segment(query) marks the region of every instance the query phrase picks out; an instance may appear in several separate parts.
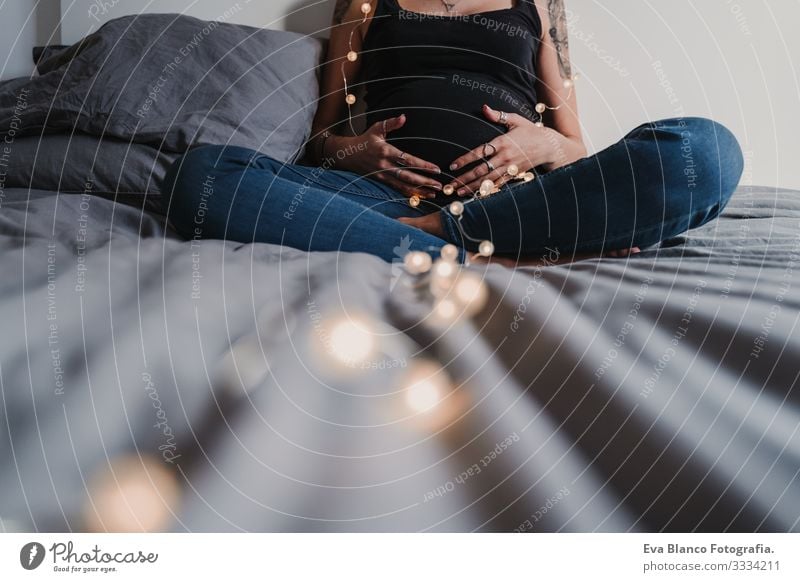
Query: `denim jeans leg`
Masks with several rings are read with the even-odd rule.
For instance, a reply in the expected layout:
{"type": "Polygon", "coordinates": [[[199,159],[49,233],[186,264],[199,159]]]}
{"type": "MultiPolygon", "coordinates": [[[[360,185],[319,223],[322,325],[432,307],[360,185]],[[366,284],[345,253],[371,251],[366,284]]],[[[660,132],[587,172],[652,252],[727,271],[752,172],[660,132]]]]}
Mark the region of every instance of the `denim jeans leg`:
{"type": "Polygon", "coordinates": [[[598,153],[547,173],[529,183],[515,184],[486,199],[468,201],[460,223],[447,211],[441,213],[447,239],[473,249],[481,239],[492,239],[498,252],[513,255],[535,255],[556,248],[564,252],[598,252],[635,246],[646,247],[701,225],[719,214],[737,186],[743,167],[741,150],[733,134],[720,124],[704,118],[675,118],[644,124],[629,132],[622,140],[598,153]],[[470,237],[464,241],[462,232],[470,237]]]}
{"type": "Polygon", "coordinates": [[[388,261],[399,260],[409,251],[420,250],[436,256],[446,241],[394,220],[394,216],[421,216],[426,210],[411,208],[401,195],[383,184],[351,173],[282,163],[249,149],[229,146],[206,146],[192,150],[176,161],[168,172],[164,186],[166,208],[170,221],[179,233],[187,237],[228,239],[243,242],[265,242],[285,245],[308,251],[367,252],[388,261]]]}

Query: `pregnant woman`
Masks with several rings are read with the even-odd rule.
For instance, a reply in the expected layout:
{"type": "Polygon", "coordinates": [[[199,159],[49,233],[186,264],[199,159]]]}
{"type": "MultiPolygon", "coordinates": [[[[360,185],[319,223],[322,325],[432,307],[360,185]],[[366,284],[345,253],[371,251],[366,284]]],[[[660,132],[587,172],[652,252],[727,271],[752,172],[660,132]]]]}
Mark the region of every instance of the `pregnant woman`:
{"type": "Polygon", "coordinates": [[[624,255],[701,225],[720,214],[738,183],[744,163],[736,138],[720,124],[700,117],[666,119],[643,124],[595,155],[587,157],[577,112],[574,77],[569,59],[566,18],[563,0],[339,0],[336,5],[319,104],[305,156],[311,165],[285,164],[247,148],[211,145],[194,149],[175,162],[167,177],[166,188],[171,194],[169,216],[176,229],[185,236],[277,243],[309,251],[366,252],[391,262],[416,249],[436,256],[447,243],[455,245],[460,262],[496,255],[508,261],[533,260],[556,249],[560,255],[624,255]],[[350,91],[363,84],[367,130],[358,135],[353,125],[356,96],[350,91]],[[202,207],[202,229],[195,219],[202,207]]]}

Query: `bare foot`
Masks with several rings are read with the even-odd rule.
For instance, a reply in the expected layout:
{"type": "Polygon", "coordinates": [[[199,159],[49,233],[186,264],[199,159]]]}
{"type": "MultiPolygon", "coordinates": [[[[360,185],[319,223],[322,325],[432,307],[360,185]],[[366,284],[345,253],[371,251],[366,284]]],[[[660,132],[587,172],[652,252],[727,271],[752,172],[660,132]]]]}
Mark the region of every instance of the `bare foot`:
{"type": "Polygon", "coordinates": [[[441,222],[440,211],[437,211],[424,216],[412,218],[401,217],[397,219],[404,224],[420,229],[433,235],[438,237],[443,238],[445,233],[441,222]]]}
{"type": "Polygon", "coordinates": [[[640,247],[633,247],[628,249],[622,249],[609,251],[604,255],[609,257],[618,258],[626,257],[633,254],[637,254],[641,252],[640,247]]]}

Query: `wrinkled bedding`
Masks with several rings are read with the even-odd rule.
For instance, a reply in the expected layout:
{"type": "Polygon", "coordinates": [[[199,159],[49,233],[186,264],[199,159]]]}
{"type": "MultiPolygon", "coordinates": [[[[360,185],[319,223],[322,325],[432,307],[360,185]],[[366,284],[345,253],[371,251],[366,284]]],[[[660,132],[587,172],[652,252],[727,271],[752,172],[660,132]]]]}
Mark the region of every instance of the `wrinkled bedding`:
{"type": "Polygon", "coordinates": [[[538,268],[471,267],[488,285],[489,301],[479,313],[442,329],[429,320],[430,305],[397,268],[365,254],[306,253],[265,244],[180,240],[155,215],[88,195],[7,189],[0,200],[0,395],[0,519],[7,530],[83,530],[91,476],[121,455],[137,454],[167,468],[180,486],[168,529],[186,531],[800,531],[800,402],[795,388],[800,367],[798,268],[800,252],[800,192],[743,186],[720,219],[628,259],[598,259],[538,268]],[[370,366],[346,368],[331,360],[325,348],[342,313],[360,318],[382,334],[370,366]],[[443,367],[449,387],[446,400],[424,414],[413,415],[402,397],[407,375],[420,361],[443,367]]]}

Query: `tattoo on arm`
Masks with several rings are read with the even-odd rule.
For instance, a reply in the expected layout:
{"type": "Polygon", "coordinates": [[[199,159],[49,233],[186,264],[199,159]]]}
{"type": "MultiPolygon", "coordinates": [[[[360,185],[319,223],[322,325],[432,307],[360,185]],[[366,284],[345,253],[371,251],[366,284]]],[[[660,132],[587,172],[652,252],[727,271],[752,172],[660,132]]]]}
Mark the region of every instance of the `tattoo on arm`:
{"type": "Polygon", "coordinates": [[[550,25],[549,33],[557,54],[561,77],[565,79],[570,79],[572,75],[571,65],[569,57],[568,32],[566,11],[563,0],[547,0],[550,25]]]}
{"type": "Polygon", "coordinates": [[[333,16],[333,20],[334,24],[338,25],[342,23],[343,19],[349,8],[351,1],[349,0],[336,0],[333,16]]]}

